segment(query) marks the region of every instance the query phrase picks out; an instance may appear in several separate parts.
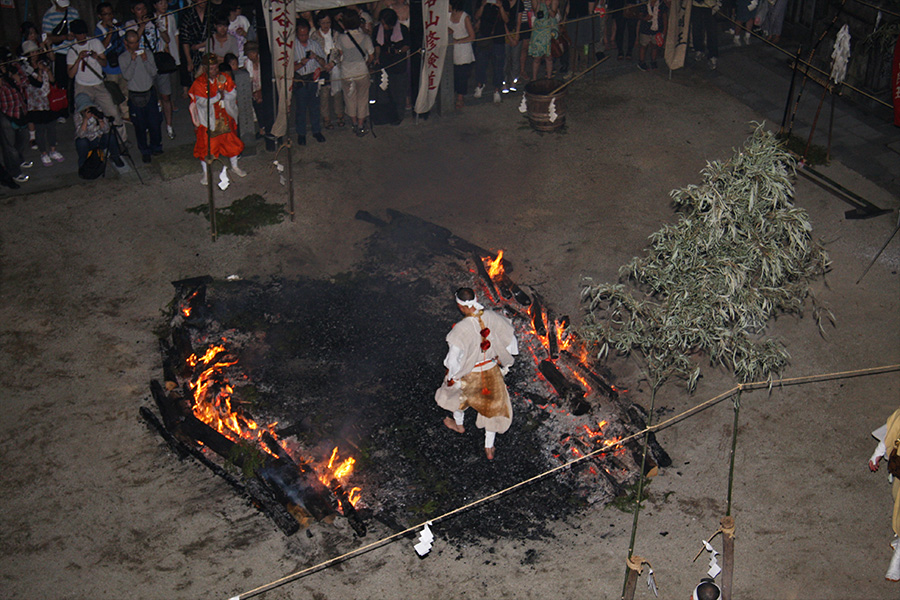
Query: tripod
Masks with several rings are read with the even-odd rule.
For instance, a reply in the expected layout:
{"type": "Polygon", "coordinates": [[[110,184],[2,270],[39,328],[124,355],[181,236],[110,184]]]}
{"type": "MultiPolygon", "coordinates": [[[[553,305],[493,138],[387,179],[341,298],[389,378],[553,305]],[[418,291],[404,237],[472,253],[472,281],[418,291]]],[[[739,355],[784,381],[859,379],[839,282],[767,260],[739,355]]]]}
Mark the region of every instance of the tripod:
{"type": "Polygon", "coordinates": [[[119,156],[127,157],[141,184],[144,185],[143,180],[136,166],[135,162],[131,156],[127,147],[122,139],[114,122],[114,117],[110,116],[105,116],[110,126],[110,135],[109,135],[106,148],[107,156],[111,156],[110,150],[114,140],[119,150],[119,156]]]}

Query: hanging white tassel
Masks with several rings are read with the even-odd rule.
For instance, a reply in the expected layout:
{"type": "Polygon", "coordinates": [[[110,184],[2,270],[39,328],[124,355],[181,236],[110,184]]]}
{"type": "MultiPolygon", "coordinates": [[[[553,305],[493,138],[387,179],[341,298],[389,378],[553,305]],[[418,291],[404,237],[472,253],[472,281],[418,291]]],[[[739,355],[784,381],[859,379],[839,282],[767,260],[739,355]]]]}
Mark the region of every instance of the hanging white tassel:
{"type": "Polygon", "coordinates": [[[655,597],[659,597],[657,586],[655,581],[653,569],[649,567],[647,582],[648,588],[651,590],[655,597]]]}
{"type": "Polygon", "coordinates": [[[277,171],[280,173],[284,171],[284,165],[282,165],[279,161],[275,160],[274,162],[273,160],[273,165],[275,166],[277,171]]]}
{"type": "Polygon", "coordinates": [[[379,86],[382,91],[386,91],[388,88],[389,77],[385,69],[381,69],[381,81],[379,86]]]}
{"type": "Polygon", "coordinates": [[[555,98],[552,98],[548,109],[549,118],[551,123],[555,122],[558,117],[556,110],[555,102],[555,98]]]}
{"type": "Polygon", "coordinates": [[[526,97],[523,93],[523,96],[521,102],[519,106],[519,112],[523,114],[527,113],[527,102],[526,97]]]}
{"type": "Polygon", "coordinates": [[[832,54],[832,66],[830,78],[835,84],[840,84],[845,80],[850,54],[850,38],[849,27],[846,23],[840,30],[836,37],[832,54]]]}
{"type": "Polygon", "coordinates": [[[419,542],[415,544],[414,548],[419,556],[423,557],[429,553],[432,547],[434,536],[430,528],[431,523],[429,520],[425,525],[419,536],[419,542]]]}
{"type": "Polygon", "coordinates": [[[709,562],[709,566],[708,575],[714,579],[722,571],[717,562],[716,557],[719,553],[713,548],[713,546],[706,541],[702,541],[707,551],[711,553],[711,557],[709,562]]]}
{"type": "Polygon", "coordinates": [[[218,186],[222,191],[226,190],[230,186],[230,181],[227,174],[227,167],[223,167],[221,173],[219,177],[219,181],[218,186]]]}

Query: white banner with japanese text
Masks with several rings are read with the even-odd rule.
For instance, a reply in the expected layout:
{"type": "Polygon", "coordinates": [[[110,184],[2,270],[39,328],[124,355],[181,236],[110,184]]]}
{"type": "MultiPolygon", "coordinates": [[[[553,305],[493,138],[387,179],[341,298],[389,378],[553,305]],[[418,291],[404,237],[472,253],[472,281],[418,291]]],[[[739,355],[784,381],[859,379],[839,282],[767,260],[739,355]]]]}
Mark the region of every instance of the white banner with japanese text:
{"type": "Polygon", "coordinates": [[[269,36],[270,46],[273,64],[273,76],[275,80],[275,93],[277,109],[274,123],[270,132],[277,137],[284,136],[287,132],[288,111],[290,107],[294,72],[294,62],[295,24],[297,9],[295,0],[263,0],[263,6],[266,17],[266,25],[269,36]]]}
{"type": "Polygon", "coordinates": [[[414,111],[419,114],[426,113],[433,107],[437,95],[449,42],[449,0],[423,0],[423,15],[424,29],[422,69],[419,91],[414,111]]]}
{"type": "Polygon", "coordinates": [[[689,43],[688,38],[691,14],[692,0],[672,0],[669,9],[669,18],[664,57],[667,65],[672,70],[683,68],[689,43]]]}

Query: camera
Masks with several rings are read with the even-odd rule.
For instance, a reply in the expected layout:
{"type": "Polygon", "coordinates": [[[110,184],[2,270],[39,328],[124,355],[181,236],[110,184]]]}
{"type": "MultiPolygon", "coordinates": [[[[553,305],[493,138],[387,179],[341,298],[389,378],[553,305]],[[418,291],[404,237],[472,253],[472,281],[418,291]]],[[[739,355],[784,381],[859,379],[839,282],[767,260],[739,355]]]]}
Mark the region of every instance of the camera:
{"type": "Polygon", "coordinates": [[[309,50],[308,50],[305,57],[306,59],[310,59],[312,56],[312,52],[309,50]]]}
{"type": "Polygon", "coordinates": [[[134,53],[139,56],[144,54],[144,49],[139,49],[134,53]]]}

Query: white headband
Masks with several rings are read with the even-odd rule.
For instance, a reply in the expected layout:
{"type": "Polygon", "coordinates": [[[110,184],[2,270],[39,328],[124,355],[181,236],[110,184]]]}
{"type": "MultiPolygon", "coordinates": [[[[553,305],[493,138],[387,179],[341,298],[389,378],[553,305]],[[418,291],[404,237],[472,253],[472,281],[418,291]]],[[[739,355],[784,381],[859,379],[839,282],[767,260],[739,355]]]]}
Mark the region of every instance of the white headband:
{"type": "Polygon", "coordinates": [[[483,310],[484,306],[479,303],[475,297],[471,300],[463,300],[456,296],[456,301],[459,305],[470,308],[474,308],[477,310],[483,310]]]}

